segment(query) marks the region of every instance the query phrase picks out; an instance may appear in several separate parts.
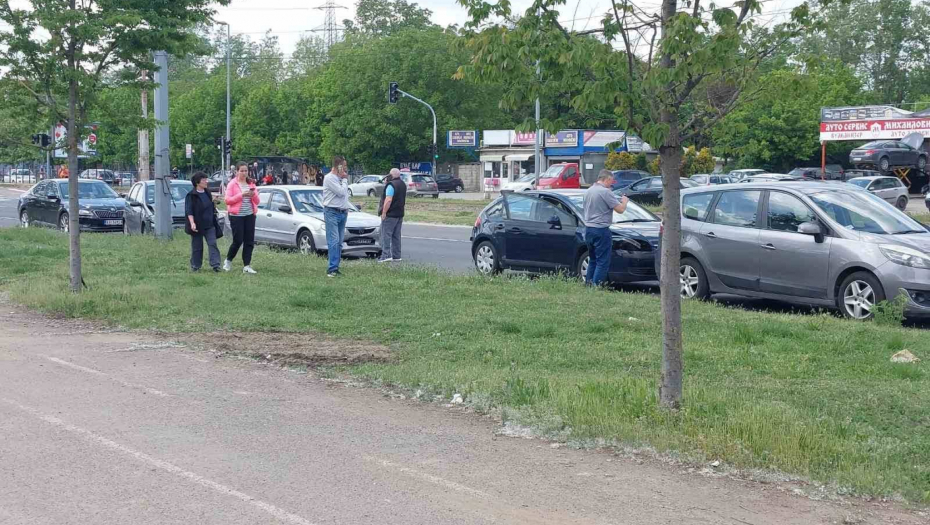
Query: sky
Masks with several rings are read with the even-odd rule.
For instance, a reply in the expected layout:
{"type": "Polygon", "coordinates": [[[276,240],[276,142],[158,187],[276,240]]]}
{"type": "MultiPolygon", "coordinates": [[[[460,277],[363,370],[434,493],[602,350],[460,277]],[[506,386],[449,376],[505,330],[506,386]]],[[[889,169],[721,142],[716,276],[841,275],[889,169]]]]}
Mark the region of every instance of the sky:
{"type": "MultiPolygon", "coordinates": [[[[217,12],[216,19],[229,23],[233,33],[246,34],[258,41],[267,30],[277,36],[283,52],[289,55],[303,34],[323,34],[319,32],[324,22],[324,11],[315,8],[325,5],[326,0],[233,0],[228,7],[216,6],[217,12]]],[[[560,19],[567,27],[579,30],[596,27],[603,14],[611,5],[609,0],[568,0],[560,11],[560,19]]],[[[463,25],[467,20],[467,12],[454,0],[423,0],[415,3],[432,11],[434,22],[443,27],[454,24],[463,25]]],[[[762,22],[781,21],[790,9],[800,4],[802,0],[763,0],[762,22]]],[[[335,4],[344,7],[336,10],[336,22],[341,25],[341,20],[354,18],[355,0],[332,0],[335,4]]],[[[640,0],[635,3],[648,12],[657,11],[661,0],[640,0]]],[[[523,12],[532,4],[531,0],[512,0],[514,12],[523,12]]],[[[733,2],[727,0],[718,0],[717,5],[728,5],[733,2]]]]}

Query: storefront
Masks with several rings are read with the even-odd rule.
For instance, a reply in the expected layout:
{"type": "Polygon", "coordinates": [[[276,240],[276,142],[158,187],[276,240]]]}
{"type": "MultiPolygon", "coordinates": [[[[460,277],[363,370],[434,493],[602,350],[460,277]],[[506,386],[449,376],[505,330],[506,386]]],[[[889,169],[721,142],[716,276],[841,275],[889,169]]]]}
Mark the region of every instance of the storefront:
{"type": "Polygon", "coordinates": [[[511,130],[485,130],[482,134],[482,142],[479,151],[479,159],[483,168],[484,184],[486,188],[494,191],[526,174],[535,173],[535,153],[534,149],[535,133],[522,133],[511,130]]]}
{"type": "Polygon", "coordinates": [[[618,130],[564,130],[554,134],[546,134],[545,147],[546,166],[562,163],[573,163],[578,164],[581,174],[581,180],[582,186],[589,186],[596,182],[599,171],[605,168],[605,164],[610,151],[628,151],[635,153],[652,150],[650,146],[637,137],[618,130]]]}

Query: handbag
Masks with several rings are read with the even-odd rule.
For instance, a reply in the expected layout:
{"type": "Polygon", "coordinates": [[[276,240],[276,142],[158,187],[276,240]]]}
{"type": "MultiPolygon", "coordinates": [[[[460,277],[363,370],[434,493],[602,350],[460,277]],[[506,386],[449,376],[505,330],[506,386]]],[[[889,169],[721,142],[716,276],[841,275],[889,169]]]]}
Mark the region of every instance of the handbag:
{"type": "Polygon", "coordinates": [[[215,232],[215,238],[218,239],[222,238],[224,235],[224,230],[220,227],[219,222],[218,214],[214,206],[213,219],[213,224],[215,232]]]}

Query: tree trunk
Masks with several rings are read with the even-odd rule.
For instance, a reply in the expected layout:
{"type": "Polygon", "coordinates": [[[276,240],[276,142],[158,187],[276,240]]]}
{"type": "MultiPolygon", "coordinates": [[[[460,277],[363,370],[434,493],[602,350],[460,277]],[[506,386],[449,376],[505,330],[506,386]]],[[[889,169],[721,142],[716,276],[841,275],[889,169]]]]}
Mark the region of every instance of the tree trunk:
{"type": "MultiPolygon", "coordinates": [[[[78,170],[78,150],[77,99],[78,92],[77,79],[73,76],[69,80],[68,135],[67,146],[68,150],[69,182],[68,186],[69,200],[68,218],[69,222],[70,260],[70,290],[74,293],[81,292],[83,283],[82,274],[80,240],[78,170]]],[[[74,35],[68,49],[68,70],[74,75],[76,67],[74,35]]],[[[74,8],[74,0],[71,0],[71,7],[74,8]]]]}
{"type": "MultiPolygon", "coordinates": [[[[660,165],[663,181],[663,224],[660,282],[661,304],[663,320],[663,350],[659,394],[661,407],[677,410],[681,406],[683,370],[682,346],[680,278],[679,274],[681,238],[680,199],[680,166],[682,155],[679,131],[679,116],[676,107],[668,100],[661,112],[661,122],[668,126],[668,133],[660,151],[660,165]]],[[[677,9],[677,0],[662,0],[662,21],[663,35],[667,34],[667,26],[677,9]]],[[[664,53],[661,59],[661,67],[669,69],[675,65],[670,54],[664,53]]],[[[675,88],[671,84],[668,91],[674,96],[675,88]]]]}

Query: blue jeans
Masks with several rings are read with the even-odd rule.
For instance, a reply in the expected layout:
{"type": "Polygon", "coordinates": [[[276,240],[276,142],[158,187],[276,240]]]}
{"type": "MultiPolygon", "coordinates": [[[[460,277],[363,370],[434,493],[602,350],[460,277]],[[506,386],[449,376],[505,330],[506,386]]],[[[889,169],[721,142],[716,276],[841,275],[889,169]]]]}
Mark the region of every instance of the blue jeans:
{"type": "Polygon", "coordinates": [[[611,262],[612,244],[612,236],[609,228],[596,228],[586,227],[584,236],[590,257],[585,279],[586,284],[597,286],[602,284],[606,281],[611,262]]]}
{"type": "Polygon", "coordinates": [[[338,270],[341,259],[342,251],[342,245],[344,240],[346,223],[348,214],[346,210],[341,210],[334,208],[327,207],[324,211],[324,216],[328,253],[328,260],[329,264],[327,273],[331,273],[338,270]]]}

